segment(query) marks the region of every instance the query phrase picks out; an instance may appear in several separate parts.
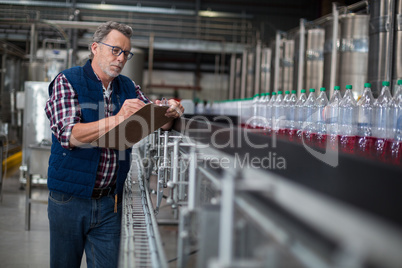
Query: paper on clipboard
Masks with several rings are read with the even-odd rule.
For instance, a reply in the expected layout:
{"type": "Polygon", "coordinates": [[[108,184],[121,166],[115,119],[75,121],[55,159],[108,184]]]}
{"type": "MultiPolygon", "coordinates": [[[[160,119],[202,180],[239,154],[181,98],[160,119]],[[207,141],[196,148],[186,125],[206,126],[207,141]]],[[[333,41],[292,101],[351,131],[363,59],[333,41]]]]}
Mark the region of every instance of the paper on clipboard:
{"type": "Polygon", "coordinates": [[[108,148],[120,150],[124,150],[129,148],[139,141],[153,132],[165,124],[173,120],[174,118],[165,117],[166,110],[170,107],[166,106],[161,106],[151,103],[149,103],[118,125],[107,132],[96,140],[91,143],[91,145],[104,148],[108,148]]]}

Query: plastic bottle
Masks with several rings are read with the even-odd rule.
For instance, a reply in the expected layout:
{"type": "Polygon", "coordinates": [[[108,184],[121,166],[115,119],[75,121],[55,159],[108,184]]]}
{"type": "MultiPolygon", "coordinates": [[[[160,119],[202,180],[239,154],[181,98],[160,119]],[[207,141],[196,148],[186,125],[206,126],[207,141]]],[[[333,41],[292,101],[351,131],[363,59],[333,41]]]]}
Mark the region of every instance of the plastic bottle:
{"type": "Polygon", "coordinates": [[[373,120],[374,98],[372,94],[371,87],[371,83],[365,83],[363,93],[358,102],[357,103],[358,110],[357,123],[357,152],[362,155],[369,157],[373,149],[374,143],[373,133],[372,130],[373,120]]]}
{"type": "Polygon", "coordinates": [[[329,140],[330,149],[333,150],[338,150],[339,138],[339,104],[342,99],[342,97],[339,86],[334,86],[334,90],[333,94],[330,99],[326,110],[327,134],[327,140],[329,140]]]}
{"type": "Polygon", "coordinates": [[[330,135],[335,135],[335,136],[339,134],[339,126],[338,122],[339,112],[339,102],[341,101],[342,97],[339,86],[335,86],[333,94],[330,99],[327,110],[327,133],[330,135]]]}
{"type": "Polygon", "coordinates": [[[248,123],[252,120],[253,112],[253,98],[247,98],[240,100],[241,102],[241,110],[237,112],[241,119],[241,127],[246,128],[250,127],[249,126],[248,123]]]}
{"type": "Polygon", "coordinates": [[[261,96],[259,101],[258,114],[258,123],[257,128],[262,129],[264,129],[265,128],[267,124],[265,116],[267,107],[267,103],[268,103],[270,99],[269,97],[269,93],[261,93],[261,96]]]}
{"type": "Polygon", "coordinates": [[[258,119],[258,108],[259,104],[260,94],[255,94],[253,98],[253,117],[250,124],[250,127],[255,129],[256,127],[257,129],[258,119]]]}
{"type": "Polygon", "coordinates": [[[398,128],[398,123],[399,105],[402,98],[402,80],[398,80],[397,82],[397,86],[395,89],[394,97],[390,100],[389,105],[388,121],[387,119],[388,124],[388,129],[390,132],[388,136],[393,139],[396,139],[396,135],[398,128]]]}
{"type": "Polygon", "coordinates": [[[327,134],[326,113],[326,108],[328,105],[328,98],[326,93],[326,89],[324,87],[320,88],[320,93],[318,97],[317,96],[316,106],[317,104],[315,120],[317,136],[316,134],[316,141],[317,145],[321,147],[325,146],[326,142],[327,134]]]}
{"type": "Polygon", "coordinates": [[[394,96],[390,102],[390,112],[389,110],[390,125],[389,129],[391,130],[392,138],[392,142],[389,154],[390,154],[390,162],[397,165],[402,165],[402,80],[398,80],[397,85],[394,96]]]}
{"type": "Polygon", "coordinates": [[[307,99],[305,103],[304,104],[304,113],[305,123],[303,129],[303,139],[308,143],[312,144],[316,134],[316,126],[314,118],[315,114],[317,110],[317,99],[315,93],[315,89],[311,88],[307,99]]]}
{"type": "Polygon", "coordinates": [[[292,89],[291,93],[292,93],[287,104],[285,108],[286,110],[287,123],[288,123],[286,127],[287,131],[286,135],[288,136],[288,139],[293,140],[296,136],[297,123],[296,116],[296,112],[297,94],[296,96],[297,91],[292,89]]]}
{"type": "Polygon", "coordinates": [[[301,93],[296,103],[295,111],[296,125],[296,130],[297,128],[296,135],[296,139],[301,141],[302,138],[303,126],[305,120],[304,113],[304,103],[306,102],[307,98],[306,91],[305,89],[301,89],[301,93]]]}
{"type": "Polygon", "coordinates": [[[276,92],[272,92],[270,101],[269,101],[267,106],[266,115],[265,117],[267,121],[267,125],[266,130],[268,134],[272,131],[273,121],[274,114],[273,110],[273,104],[275,103],[276,99],[276,92]]]}
{"type": "Polygon", "coordinates": [[[280,105],[280,111],[279,130],[279,135],[284,136],[286,135],[287,121],[287,107],[290,97],[290,91],[285,91],[285,95],[280,105]]]}
{"type": "Polygon", "coordinates": [[[283,121],[282,114],[282,108],[283,96],[282,91],[278,91],[276,99],[273,105],[273,115],[274,113],[273,120],[273,125],[272,123],[273,128],[277,135],[278,133],[279,135],[279,130],[281,122],[282,119],[283,121]]]}
{"type": "MultiPolygon", "coordinates": [[[[210,101],[208,101],[205,106],[204,109],[204,113],[207,114],[212,114],[212,105],[210,101]]],[[[218,114],[222,115],[225,114],[224,109],[224,103],[221,103],[220,110],[219,108],[218,114]]]]}
{"type": "Polygon", "coordinates": [[[356,138],[357,130],[357,105],[352,92],[352,85],[347,85],[345,93],[342,99],[339,103],[339,123],[340,147],[342,151],[349,153],[354,153],[355,149],[356,138]]]}
{"type": "Polygon", "coordinates": [[[204,114],[204,112],[205,114],[204,105],[203,101],[199,101],[196,106],[196,113],[199,114],[204,114]]]}
{"type": "Polygon", "coordinates": [[[374,103],[374,110],[373,131],[373,135],[375,138],[374,153],[378,159],[382,161],[386,161],[386,154],[387,148],[390,144],[391,132],[388,128],[390,124],[389,123],[388,118],[390,107],[390,103],[392,98],[389,87],[390,83],[387,81],[383,81],[382,85],[383,85],[380,95],[374,103]]]}

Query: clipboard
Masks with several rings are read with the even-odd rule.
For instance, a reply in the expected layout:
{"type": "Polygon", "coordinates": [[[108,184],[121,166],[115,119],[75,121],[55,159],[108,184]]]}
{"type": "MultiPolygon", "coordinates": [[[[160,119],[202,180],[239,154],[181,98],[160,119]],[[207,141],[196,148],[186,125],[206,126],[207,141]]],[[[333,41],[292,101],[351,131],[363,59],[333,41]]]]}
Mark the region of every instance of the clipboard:
{"type": "Polygon", "coordinates": [[[148,103],[134,114],[107,132],[91,143],[92,146],[122,150],[128,149],[136,143],[167,123],[175,119],[164,116],[169,106],[160,106],[153,103],[148,103]]]}

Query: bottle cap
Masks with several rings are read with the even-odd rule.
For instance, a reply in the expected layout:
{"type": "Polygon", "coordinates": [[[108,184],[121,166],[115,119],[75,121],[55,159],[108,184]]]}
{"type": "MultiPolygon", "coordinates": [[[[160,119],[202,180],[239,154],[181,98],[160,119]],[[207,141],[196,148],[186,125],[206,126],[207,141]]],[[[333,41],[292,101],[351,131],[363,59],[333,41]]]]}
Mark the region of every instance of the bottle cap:
{"type": "Polygon", "coordinates": [[[290,91],[286,90],[288,91],[285,91],[285,94],[290,94],[290,91]]]}
{"type": "Polygon", "coordinates": [[[315,89],[314,88],[310,88],[309,91],[311,92],[315,92],[315,89]]]}
{"type": "Polygon", "coordinates": [[[390,84],[390,82],[388,81],[383,81],[382,84],[382,86],[389,86],[390,84]]]}
{"type": "Polygon", "coordinates": [[[268,92],[265,94],[269,96],[271,94],[268,92]]]}
{"type": "Polygon", "coordinates": [[[254,98],[259,96],[259,94],[255,94],[254,97],[254,98]]]}
{"type": "Polygon", "coordinates": [[[398,85],[402,85],[402,80],[398,80],[397,83],[398,85]]]}
{"type": "MultiPolygon", "coordinates": [[[[296,90],[292,90],[291,92],[292,94],[296,94],[298,92],[296,90]]],[[[401,81],[402,81],[402,80],[401,79],[401,81]]]]}
{"type": "Polygon", "coordinates": [[[334,86],[334,90],[340,90],[340,86],[334,86]]]}
{"type": "Polygon", "coordinates": [[[346,85],[346,89],[352,89],[352,85],[346,85]]]}
{"type": "Polygon", "coordinates": [[[305,89],[301,89],[301,93],[306,93],[306,90],[305,89]]]}
{"type": "MultiPolygon", "coordinates": [[[[364,86],[366,88],[371,88],[371,83],[365,83],[364,86]]],[[[402,81],[402,80],[401,79],[401,81],[402,81]]]]}
{"type": "Polygon", "coordinates": [[[272,92],[272,95],[276,95],[276,92],[272,92]]]}
{"type": "Polygon", "coordinates": [[[320,91],[326,91],[326,88],[322,87],[321,86],[320,91]]]}
{"type": "Polygon", "coordinates": [[[277,94],[282,94],[282,91],[278,91],[277,94]]]}

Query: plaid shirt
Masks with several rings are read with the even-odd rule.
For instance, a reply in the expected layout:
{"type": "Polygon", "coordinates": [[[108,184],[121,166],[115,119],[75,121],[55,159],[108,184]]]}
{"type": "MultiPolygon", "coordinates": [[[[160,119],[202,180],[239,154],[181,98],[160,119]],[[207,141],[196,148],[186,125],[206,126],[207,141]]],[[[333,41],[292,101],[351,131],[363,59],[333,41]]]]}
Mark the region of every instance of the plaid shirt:
{"type": "MultiPolygon", "coordinates": [[[[46,114],[50,121],[50,125],[52,132],[58,140],[63,148],[72,149],[69,145],[69,142],[72,130],[75,124],[81,122],[81,109],[78,101],[78,97],[72,86],[68,81],[64,74],[59,74],[55,81],[52,94],[46,103],[45,109],[46,114]]],[[[101,152],[100,161],[98,167],[95,188],[104,188],[113,185],[115,182],[115,174],[117,166],[117,157],[115,152],[113,149],[101,148],[101,152]]],[[[105,116],[107,117],[112,116],[112,109],[111,97],[113,89],[112,90],[110,82],[108,89],[103,88],[104,90],[104,102],[105,116]]],[[[136,86],[137,98],[146,103],[150,102],[148,98],[144,95],[139,86],[136,86]]]]}

